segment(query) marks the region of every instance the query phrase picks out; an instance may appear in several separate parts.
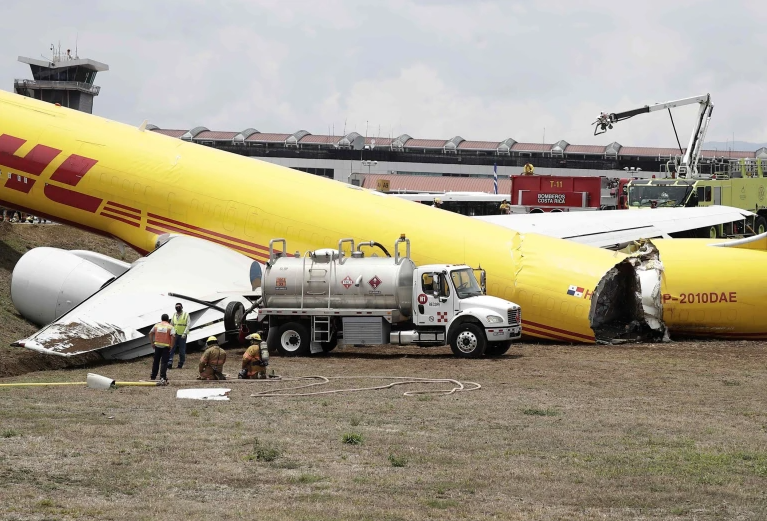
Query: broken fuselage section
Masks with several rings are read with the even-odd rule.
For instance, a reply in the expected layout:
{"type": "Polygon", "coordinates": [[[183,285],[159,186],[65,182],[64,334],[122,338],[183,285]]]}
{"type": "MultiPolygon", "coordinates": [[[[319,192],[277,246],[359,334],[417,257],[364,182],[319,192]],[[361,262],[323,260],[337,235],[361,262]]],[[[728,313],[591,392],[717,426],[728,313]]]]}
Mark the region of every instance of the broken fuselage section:
{"type": "Polygon", "coordinates": [[[658,249],[649,241],[645,241],[637,251],[621,261],[611,268],[599,282],[594,292],[589,313],[589,319],[597,344],[610,344],[630,342],[648,342],[669,341],[668,329],[663,321],[662,282],[664,265],[660,262],[658,249]]]}

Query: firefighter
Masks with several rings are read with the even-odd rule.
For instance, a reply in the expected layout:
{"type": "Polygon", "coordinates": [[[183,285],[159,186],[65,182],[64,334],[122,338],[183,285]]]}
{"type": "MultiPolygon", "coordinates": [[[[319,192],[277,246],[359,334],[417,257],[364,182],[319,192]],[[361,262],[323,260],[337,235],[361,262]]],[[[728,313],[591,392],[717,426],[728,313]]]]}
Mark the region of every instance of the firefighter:
{"type": "Polygon", "coordinates": [[[268,364],[268,354],[266,357],[262,356],[261,345],[262,338],[258,332],[247,336],[246,339],[250,341],[250,345],[243,355],[242,362],[242,368],[238,375],[239,379],[266,379],[266,368],[268,364]]]}
{"type": "Polygon", "coordinates": [[[159,371],[161,381],[167,382],[167,366],[170,349],[173,343],[174,329],[167,314],[161,315],[161,322],[155,325],[149,333],[149,338],[154,350],[154,356],[151,374],[151,380],[155,380],[159,371]]]}
{"type": "Polygon", "coordinates": [[[523,170],[523,175],[534,175],[534,166],[529,162],[528,162],[524,165],[523,170]]]}
{"type": "Polygon", "coordinates": [[[175,340],[174,345],[170,352],[169,356],[168,369],[173,369],[173,364],[174,354],[178,351],[179,359],[177,368],[182,370],[186,357],[186,340],[190,327],[190,321],[189,314],[184,311],[181,302],[176,302],[175,307],[176,312],[171,318],[171,323],[174,327],[175,333],[175,340]]]}
{"type": "Polygon", "coordinates": [[[216,336],[211,336],[206,340],[207,348],[200,359],[199,368],[199,380],[226,380],[225,376],[222,371],[226,360],[226,353],[218,344],[216,336]]]}
{"type": "Polygon", "coordinates": [[[501,214],[509,214],[510,212],[510,206],[508,202],[504,199],[500,205],[499,208],[501,214]]]}

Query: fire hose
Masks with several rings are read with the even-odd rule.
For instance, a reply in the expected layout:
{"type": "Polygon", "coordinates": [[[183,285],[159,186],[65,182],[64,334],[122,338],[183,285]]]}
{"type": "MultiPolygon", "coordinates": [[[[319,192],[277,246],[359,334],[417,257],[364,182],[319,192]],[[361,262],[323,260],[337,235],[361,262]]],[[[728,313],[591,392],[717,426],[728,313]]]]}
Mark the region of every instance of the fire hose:
{"type": "MultiPolygon", "coordinates": [[[[483,387],[475,382],[462,382],[458,380],[451,379],[386,376],[332,376],[310,375],[312,376],[289,377],[273,376],[266,379],[256,380],[241,379],[229,380],[220,380],[215,382],[239,383],[248,382],[295,382],[310,381],[311,383],[290,387],[265,390],[251,394],[251,397],[301,397],[356,392],[382,390],[393,388],[397,386],[421,384],[451,384],[451,388],[431,390],[413,390],[404,392],[402,396],[412,396],[430,394],[445,396],[460,392],[477,391],[483,387]],[[363,379],[386,380],[395,380],[386,384],[363,387],[354,387],[306,392],[290,392],[329,384],[335,380],[363,380],[363,379]]],[[[103,389],[130,386],[152,387],[172,385],[168,382],[143,381],[129,382],[115,381],[97,374],[89,373],[87,381],[69,382],[24,382],[0,384],[0,388],[58,386],[79,386],[86,385],[90,388],[103,389]]],[[[204,383],[210,385],[214,380],[174,380],[172,384],[204,383]]]]}
{"type": "MultiPolygon", "coordinates": [[[[339,376],[329,377],[318,375],[291,377],[274,376],[264,380],[223,380],[230,383],[255,382],[282,382],[316,380],[314,382],[298,386],[266,390],[251,394],[251,397],[300,397],[355,392],[382,390],[404,385],[423,384],[452,384],[453,388],[445,389],[404,391],[403,396],[413,396],[426,394],[449,395],[459,392],[477,391],[483,387],[475,382],[463,382],[453,379],[445,379],[387,376],[339,376]],[[287,391],[296,391],[328,384],[333,380],[363,380],[361,379],[397,380],[386,384],[366,387],[355,387],[308,392],[291,393],[287,391]]],[[[174,380],[173,384],[182,383],[201,382],[201,380],[174,380]]],[[[203,380],[207,383],[211,383],[212,381],[203,380]]]]}

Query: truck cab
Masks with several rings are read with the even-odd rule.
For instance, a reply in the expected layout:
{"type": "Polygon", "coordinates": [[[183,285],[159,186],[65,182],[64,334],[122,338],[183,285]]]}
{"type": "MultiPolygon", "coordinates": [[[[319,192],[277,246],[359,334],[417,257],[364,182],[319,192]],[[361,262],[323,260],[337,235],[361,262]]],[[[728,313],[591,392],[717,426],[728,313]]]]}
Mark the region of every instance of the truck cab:
{"type": "Polygon", "coordinates": [[[757,214],[756,218],[706,227],[694,231],[694,237],[712,238],[743,235],[752,232],[758,234],[767,232],[767,202],[764,195],[767,189],[767,180],[764,176],[760,158],[754,161],[738,160],[722,164],[712,164],[714,171],[685,178],[676,177],[673,162],[669,162],[667,169],[672,178],[632,180],[628,186],[628,209],[636,209],[724,205],[751,211],[757,214]]]}
{"type": "Polygon", "coordinates": [[[519,307],[502,299],[485,295],[485,291],[480,285],[472,268],[466,265],[450,265],[434,264],[416,268],[413,279],[413,300],[415,304],[413,312],[413,324],[423,330],[434,328],[440,338],[449,343],[456,356],[470,355],[485,343],[485,348],[480,350],[492,354],[502,350],[506,352],[511,341],[521,338],[521,313],[519,307]]]}

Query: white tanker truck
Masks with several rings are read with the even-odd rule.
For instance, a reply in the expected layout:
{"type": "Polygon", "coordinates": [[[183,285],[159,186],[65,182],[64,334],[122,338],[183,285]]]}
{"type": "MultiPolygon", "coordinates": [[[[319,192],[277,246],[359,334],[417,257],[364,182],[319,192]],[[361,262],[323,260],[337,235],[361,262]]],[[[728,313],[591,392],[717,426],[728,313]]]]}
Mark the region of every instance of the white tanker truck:
{"type": "Polygon", "coordinates": [[[519,306],[511,302],[484,294],[484,271],[481,271],[482,288],[470,266],[437,264],[417,267],[410,258],[410,242],[404,235],[395,242],[393,258],[380,243],[371,242],[355,244],[353,239],[341,239],[337,250],[327,249],[306,252],[303,256],[289,255],[285,239],[270,240],[270,255],[261,284],[261,306],[258,310],[258,321],[268,321],[268,348],[288,357],[330,351],[338,345],[379,345],[384,344],[430,346],[449,345],[457,357],[476,358],[485,354],[496,356],[506,352],[513,341],[521,337],[521,312],[519,306]],[[362,247],[380,248],[386,256],[365,256],[362,247]],[[275,252],[275,244],[281,245],[280,253],[275,252]],[[343,249],[348,242],[349,254],[343,249]],[[399,253],[404,244],[405,254],[399,253]]]}

